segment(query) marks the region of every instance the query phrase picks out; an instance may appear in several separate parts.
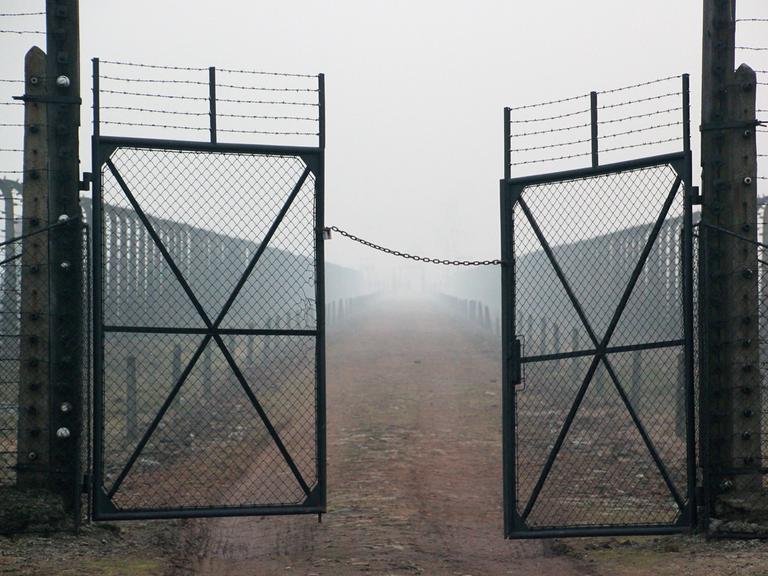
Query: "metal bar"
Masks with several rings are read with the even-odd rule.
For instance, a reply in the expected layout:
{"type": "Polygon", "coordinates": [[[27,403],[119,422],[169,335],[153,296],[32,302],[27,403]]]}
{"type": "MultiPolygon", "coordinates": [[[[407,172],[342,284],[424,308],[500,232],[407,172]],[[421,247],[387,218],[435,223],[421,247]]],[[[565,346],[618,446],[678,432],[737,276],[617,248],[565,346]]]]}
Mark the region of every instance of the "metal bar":
{"type": "MultiPolygon", "coordinates": [[[[512,358],[513,340],[516,336],[515,315],[515,278],[513,205],[508,185],[503,180],[500,187],[501,243],[502,267],[501,271],[502,309],[502,418],[504,526],[505,536],[510,537],[518,528],[516,524],[517,513],[516,506],[516,408],[515,383],[511,381],[511,377],[517,370],[509,364],[512,358]]],[[[509,171],[508,161],[505,161],[505,173],[509,171]]],[[[509,112],[506,108],[504,117],[508,119],[509,112]]]]}
{"type": "Polygon", "coordinates": [[[260,403],[251,389],[223,341],[220,335],[216,334],[212,337],[216,342],[224,355],[226,360],[241,386],[251,402],[268,431],[278,449],[294,475],[305,494],[309,496],[311,491],[304,479],[302,475],[282,441],[277,431],[260,403]]]}
{"type": "Polygon", "coordinates": [[[591,120],[590,124],[591,128],[591,149],[592,167],[596,169],[599,165],[598,136],[598,103],[597,92],[593,91],[590,94],[590,110],[591,120]]]}
{"type": "MultiPolygon", "coordinates": [[[[628,352],[684,346],[686,343],[685,339],[673,340],[631,345],[627,345],[612,347],[606,347],[605,352],[607,354],[628,352]]],[[[590,349],[588,350],[581,350],[563,353],[559,353],[525,357],[521,360],[525,363],[543,362],[547,361],[583,357],[593,355],[597,353],[597,349],[590,349]]]]}
{"type": "Polygon", "coordinates": [[[144,149],[172,150],[254,154],[296,156],[311,155],[317,155],[321,152],[319,148],[313,147],[268,145],[256,145],[250,144],[197,142],[167,139],[129,138],[131,137],[99,136],[102,147],[122,147],[144,149]]]}
{"type": "MultiPolygon", "coordinates": [[[[93,58],[92,63],[93,100],[93,137],[100,137],[100,95],[99,58],[93,58]]],[[[101,169],[101,164],[93,164],[94,172],[101,169]]]]}
{"type": "Polygon", "coordinates": [[[218,327],[228,312],[263,253],[266,249],[273,236],[292,204],[296,196],[303,186],[310,172],[310,168],[306,167],[269,229],[249,263],[213,325],[214,327],[218,327]]]}
{"type": "Polygon", "coordinates": [[[210,142],[214,144],[217,142],[217,125],[216,102],[216,80],[215,67],[209,67],[209,105],[210,127],[210,142]]]}
{"type": "Polygon", "coordinates": [[[326,125],[325,92],[325,77],[322,73],[318,75],[318,114],[319,150],[325,150],[325,141],[326,137],[325,133],[326,125]]]}
{"type": "Polygon", "coordinates": [[[213,329],[203,328],[156,327],[145,326],[103,325],[103,332],[129,333],[166,334],[192,334],[207,335],[205,334],[242,335],[285,336],[316,336],[319,332],[315,330],[266,329],[237,329],[217,328],[213,329]]]}
{"type": "Polygon", "coordinates": [[[684,160],[685,156],[683,152],[667,154],[603,165],[593,168],[583,168],[538,175],[527,176],[509,179],[510,184],[521,185],[553,183],[562,181],[579,179],[608,174],[617,173],[643,168],[665,165],[684,160]]]}
{"type": "Polygon", "coordinates": [[[540,529],[532,529],[522,532],[512,534],[510,538],[519,539],[543,539],[579,537],[620,536],[645,535],[662,535],[675,534],[687,531],[689,529],[685,526],[655,525],[639,525],[631,526],[621,527],[591,527],[558,529],[554,528],[540,529]]]}
{"type": "Polygon", "coordinates": [[[616,389],[620,396],[653,460],[667,487],[681,512],[685,507],[685,502],[681,497],[665,465],[660,457],[656,448],[642,423],[624,389],[621,385],[613,368],[607,357],[603,356],[602,360],[616,389]]]}
{"type": "Polygon", "coordinates": [[[696,526],[698,506],[697,498],[696,429],[694,335],[693,236],[693,221],[692,210],[694,191],[692,180],[693,175],[691,145],[690,108],[690,79],[688,74],[682,74],[684,148],[686,157],[684,163],[684,197],[682,261],[682,285],[684,336],[686,343],[683,354],[685,396],[686,434],[687,490],[689,516],[687,520],[690,526],[696,526]]]}
{"type": "Polygon", "coordinates": [[[201,318],[209,328],[213,327],[204,309],[192,291],[181,272],[178,268],[149,220],[143,211],[110,159],[106,159],[105,163],[108,167],[131,204],[153,240],[171,269],[174,275],[194,306],[201,318]]]}
{"type": "Polygon", "coordinates": [[[161,407],[129,458],[126,464],[116,479],[106,496],[111,499],[117,491],[132,467],[164,416],[197,362],[203,350],[212,337],[207,335],[203,339],[161,407]]]}
{"type": "Polygon", "coordinates": [[[521,195],[518,201],[526,216],[532,228],[565,290],[580,319],[587,331],[590,338],[595,346],[598,347],[598,340],[582,307],[565,276],[553,252],[531,212],[521,195]]]}
{"type": "Polygon", "coordinates": [[[319,505],[325,510],[327,499],[327,468],[326,463],[327,451],[326,406],[326,362],[325,339],[326,332],[325,301],[325,259],[324,242],[325,219],[324,204],[325,130],[325,99],[324,76],[322,73],[319,77],[320,111],[320,142],[322,153],[315,177],[315,275],[316,339],[315,343],[316,365],[316,406],[315,410],[316,458],[319,505]]]}
{"type": "Polygon", "coordinates": [[[213,518],[218,517],[265,516],[309,514],[316,514],[324,511],[320,506],[301,505],[285,505],[285,506],[241,507],[206,507],[182,509],[158,509],[150,508],[139,510],[121,510],[117,512],[106,512],[94,509],[94,519],[99,521],[122,520],[174,519],[179,518],[213,518]]]}
{"type": "Polygon", "coordinates": [[[511,111],[509,107],[504,107],[504,148],[503,146],[504,153],[504,176],[505,180],[510,180],[511,176],[511,141],[510,143],[511,135],[511,130],[510,119],[511,111]]]}

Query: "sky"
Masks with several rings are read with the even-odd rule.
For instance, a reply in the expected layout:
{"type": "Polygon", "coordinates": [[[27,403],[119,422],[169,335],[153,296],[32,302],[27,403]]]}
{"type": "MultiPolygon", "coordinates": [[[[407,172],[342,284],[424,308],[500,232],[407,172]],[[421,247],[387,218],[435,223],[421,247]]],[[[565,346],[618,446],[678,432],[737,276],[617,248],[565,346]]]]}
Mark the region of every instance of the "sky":
{"type": "MultiPolygon", "coordinates": [[[[327,129],[326,221],[360,236],[405,251],[448,259],[491,259],[499,256],[498,180],[503,176],[503,107],[529,104],[686,73],[691,73],[694,128],[698,123],[700,92],[701,0],[646,0],[640,3],[613,0],[465,1],[282,0],[278,2],[221,0],[217,2],[81,0],[81,49],[84,99],[88,98],[90,58],[199,67],[207,66],[326,74],[327,129]]],[[[377,262],[371,252],[336,237],[327,247],[327,259],[359,268],[377,262]]],[[[2,76],[21,77],[21,58],[32,37],[3,37],[2,76]]],[[[1,0],[4,9],[43,8],[44,0],[1,0]]],[[[84,170],[89,163],[88,141],[90,118],[84,106],[82,144],[84,170]]],[[[764,12],[758,0],[743,0],[742,6],[764,12]]],[[[6,146],[10,133],[0,139],[6,146]]]]}

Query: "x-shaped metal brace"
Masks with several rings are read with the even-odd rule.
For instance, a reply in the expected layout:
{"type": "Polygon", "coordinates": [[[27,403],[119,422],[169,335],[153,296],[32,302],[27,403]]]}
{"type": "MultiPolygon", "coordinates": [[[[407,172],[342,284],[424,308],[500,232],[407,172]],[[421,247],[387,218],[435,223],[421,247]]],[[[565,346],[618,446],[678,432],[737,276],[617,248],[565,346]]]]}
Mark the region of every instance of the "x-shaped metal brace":
{"type": "Polygon", "coordinates": [[[551,247],[542,232],[528,205],[520,194],[517,201],[563,287],[578,316],[587,332],[595,350],[591,363],[552,449],[549,454],[521,517],[524,522],[533,509],[584,398],[598,366],[601,362],[609,374],[610,378],[666,485],[681,512],[685,509],[685,504],[656,448],[619,380],[610,360],[607,356],[608,345],[620,320],[681,185],[682,177],[678,174],[670,190],[638,260],[602,339],[598,338],[580,302],[569,283],[551,247]]]}
{"type": "Polygon", "coordinates": [[[204,309],[136,199],[112,161],[108,158],[105,163],[166,262],[207,328],[207,332],[184,369],[159,410],[133,451],[130,457],[106,495],[111,499],[118,490],[156,429],[210,341],[214,340],[225,357],[226,361],[264,425],[307,498],[311,496],[311,490],[284,444],[266,412],[251,388],[221,337],[220,326],[255,267],[307,179],[311,171],[309,167],[305,168],[259,246],[255,252],[217,317],[212,321],[204,309]]]}

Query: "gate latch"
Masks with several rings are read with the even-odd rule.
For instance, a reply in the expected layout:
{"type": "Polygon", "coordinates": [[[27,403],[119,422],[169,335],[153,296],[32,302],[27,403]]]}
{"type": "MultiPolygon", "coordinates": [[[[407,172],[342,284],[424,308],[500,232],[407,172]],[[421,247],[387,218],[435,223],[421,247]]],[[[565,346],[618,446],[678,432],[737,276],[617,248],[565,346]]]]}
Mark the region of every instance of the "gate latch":
{"type": "Polygon", "coordinates": [[[515,338],[511,343],[507,366],[510,384],[515,385],[522,384],[522,373],[521,350],[521,341],[519,338],[515,338]]]}

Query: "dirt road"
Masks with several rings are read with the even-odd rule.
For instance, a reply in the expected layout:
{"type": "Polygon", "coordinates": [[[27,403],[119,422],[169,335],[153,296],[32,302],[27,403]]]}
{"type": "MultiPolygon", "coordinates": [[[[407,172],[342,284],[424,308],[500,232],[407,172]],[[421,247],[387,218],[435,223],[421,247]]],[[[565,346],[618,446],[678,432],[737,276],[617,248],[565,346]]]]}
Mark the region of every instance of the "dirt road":
{"type": "Polygon", "coordinates": [[[505,575],[590,573],[586,565],[571,557],[556,555],[542,542],[509,542],[502,539],[500,420],[500,384],[498,350],[494,339],[483,336],[434,302],[423,300],[383,301],[363,309],[328,334],[328,431],[329,512],[320,525],[314,517],[220,519],[188,523],[185,545],[176,562],[176,574],[225,575],[258,575],[287,574],[344,576],[354,574],[505,575]]]}

